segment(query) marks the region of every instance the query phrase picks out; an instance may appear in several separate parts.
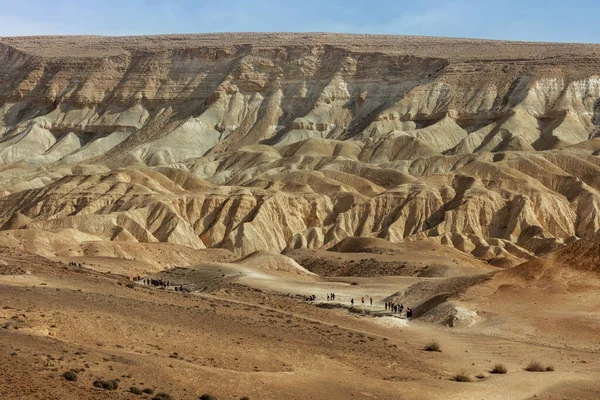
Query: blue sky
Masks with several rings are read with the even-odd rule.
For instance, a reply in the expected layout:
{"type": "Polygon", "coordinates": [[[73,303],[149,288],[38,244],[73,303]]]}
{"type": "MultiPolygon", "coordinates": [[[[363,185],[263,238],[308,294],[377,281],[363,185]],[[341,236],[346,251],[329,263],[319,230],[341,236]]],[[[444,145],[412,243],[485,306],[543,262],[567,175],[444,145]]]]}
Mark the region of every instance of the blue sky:
{"type": "Polygon", "coordinates": [[[240,32],[263,31],[373,33],[484,38],[496,39],[600,43],[600,0],[503,0],[364,0],[305,0],[285,1],[263,0],[94,0],[0,0],[0,36],[74,34],[131,35],[177,33],[221,32],[232,31],[240,32]]]}

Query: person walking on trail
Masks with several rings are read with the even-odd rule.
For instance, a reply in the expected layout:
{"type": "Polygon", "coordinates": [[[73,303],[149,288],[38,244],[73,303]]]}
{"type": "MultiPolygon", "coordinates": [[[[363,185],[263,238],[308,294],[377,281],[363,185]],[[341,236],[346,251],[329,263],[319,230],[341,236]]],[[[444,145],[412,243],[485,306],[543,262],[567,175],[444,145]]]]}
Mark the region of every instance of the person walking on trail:
{"type": "Polygon", "coordinates": [[[361,300],[362,305],[364,306],[364,297],[362,297],[361,300]]]}
{"type": "Polygon", "coordinates": [[[388,302],[385,302],[384,305],[385,311],[387,311],[388,307],[388,302]]]}
{"type": "Polygon", "coordinates": [[[351,302],[352,307],[354,304],[354,300],[352,297],[351,302]]]}
{"type": "Polygon", "coordinates": [[[370,298],[370,303],[371,307],[373,304],[373,300],[374,299],[370,298]]]}
{"type": "Polygon", "coordinates": [[[330,294],[327,294],[327,301],[330,301],[330,294]]]}

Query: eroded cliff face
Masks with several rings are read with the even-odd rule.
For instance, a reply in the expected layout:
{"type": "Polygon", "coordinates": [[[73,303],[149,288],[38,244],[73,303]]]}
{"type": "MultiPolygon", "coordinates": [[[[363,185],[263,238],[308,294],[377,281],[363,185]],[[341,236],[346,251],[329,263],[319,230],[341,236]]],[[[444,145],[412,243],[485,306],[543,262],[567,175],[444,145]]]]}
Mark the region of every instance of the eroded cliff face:
{"type": "Polygon", "coordinates": [[[87,240],[104,240],[176,243],[196,248],[225,247],[243,256],[257,250],[281,251],[287,248],[330,247],[349,236],[376,236],[392,241],[432,239],[488,260],[532,258],[599,229],[598,141],[594,138],[600,130],[600,45],[520,43],[428,38],[303,34],[233,34],[121,38],[83,37],[0,38],[0,186],[3,192],[0,220],[13,241],[15,227],[38,232],[76,230],[87,240]]]}

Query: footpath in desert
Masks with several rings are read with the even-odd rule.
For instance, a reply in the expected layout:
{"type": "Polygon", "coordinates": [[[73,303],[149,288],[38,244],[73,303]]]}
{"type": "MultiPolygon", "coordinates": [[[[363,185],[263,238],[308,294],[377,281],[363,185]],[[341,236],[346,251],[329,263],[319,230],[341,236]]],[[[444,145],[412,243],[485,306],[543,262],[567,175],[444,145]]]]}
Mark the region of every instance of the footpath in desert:
{"type": "Polygon", "coordinates": [[[600,397],[600,157],[600,45],[537,43],[374,35],[266,34],[255,33],[119,37],[71,36],[0,38],[0,399],[596,399],[600,397]]]}

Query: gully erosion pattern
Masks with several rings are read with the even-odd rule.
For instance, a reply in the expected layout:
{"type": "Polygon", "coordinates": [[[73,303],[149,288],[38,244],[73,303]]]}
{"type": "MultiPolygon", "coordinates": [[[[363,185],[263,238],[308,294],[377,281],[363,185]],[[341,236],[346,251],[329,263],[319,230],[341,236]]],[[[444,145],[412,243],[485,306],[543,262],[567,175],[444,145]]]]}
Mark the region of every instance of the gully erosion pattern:
{"type": "Polygon", "coordinates": [[[554,250],[600,229],[600,138],[600,45],[528,43],[390,36],[309,34],[213,34],[145,37],[37,37],[0,39],[0,227],[0,244],[23,246],[36,241],[39,255],[55,255],[65,240],[75,245],[91,241],[145,243],[162,242],[200,249],[218,246],[244,256],[259,250],[278,252],[303,248],[328,249],[351,237],[374,237],[391,241],[428,240],[451,246],[497,265],[511,265],[554,250]]]}

